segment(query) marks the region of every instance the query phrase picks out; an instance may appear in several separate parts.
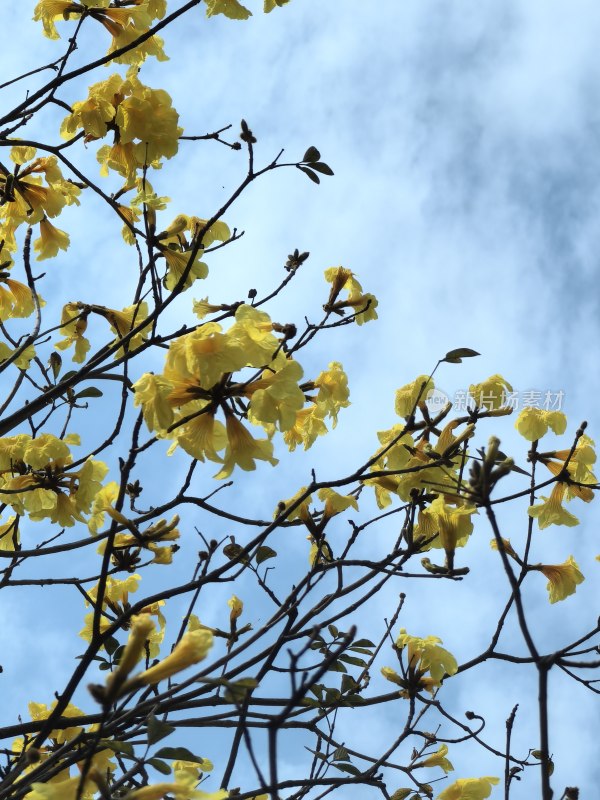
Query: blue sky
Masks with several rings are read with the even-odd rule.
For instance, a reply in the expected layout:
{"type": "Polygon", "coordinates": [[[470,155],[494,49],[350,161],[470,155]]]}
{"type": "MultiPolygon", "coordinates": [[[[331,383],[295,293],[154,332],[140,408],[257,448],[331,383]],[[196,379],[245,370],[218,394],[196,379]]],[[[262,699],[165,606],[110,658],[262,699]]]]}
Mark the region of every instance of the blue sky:
{"type": "MultiPolygon", "coordinates": [[[[211,257],[208,295],[214,301],[238,299],[238,288],[263,290],[272,285],[288,253],[296,247],[312,252],[292,291],[275,306],[282,317],[318,316],[322,270],[338,263],[350,268],[379,299],[379,321],[361,329],[344,329],[324,338],[304,363],[307,372],[320,370],[332,358],[342,361],[350,377],[353,404],[334,433],[306,455],[298,454],[257,498],[252,481],[243,483],[235,502],[252,503],[262,515],[308,480],[313,465],[324,479],[369,456],[376,445],[375,430],[392,426],[394,390],[430,368],[451,348],[468,345],[482,357],[439,371],[438,385],[450,395],[498,371],[519,391],[563,391],[571,434],[587,418],[592,438],[598,435],[599,420],[597,251],[600,243],[597,143],[600,125],[600,66],[596,57],[600,25],[600,6],[591,2],[462,2],[380,0],[376,5],[352,0],[294,0],[266,17],[258,12],[246,23],[203,19],[200,10],[165,36],[169,64],[144,66],[142,80],[170,91],[186,134],[204,133],[246,118],[257,136],[257,158],[266,163],[284,146],[292,161],[314,143],[336,173],[317,188],[296,170],[274,172],[252,187],[225,217],[229,224],[247,232],[241,241],[211,257]]],[[[497,564],[486,548],[491,534],[480,519],[481,536],[472,546],[479,559],[467,581],[457,587],[428,582],[412,587],[404,625],[419,635],[438,634],[458,657],[468,658],[488,639],[489,623],[507,593],[497,564]]],[[[575,598],[548,609],[544,586],[528,595],[539,639],[555,647],[586,629],[573,610],[599,606],[592,556],[600,551],[595,536],[596,510],[584,508],[581,528],[544,530],[540,552],[563,560],[572,551],[588,577],[575,598]]],[[[179,211],[208,217],[244,172],[243,156],[213,145],[186,145],[152,182],[173,199],[167,221],[179,211]]],[[[72,260],[53,265],[53,296],[86,299],[117,306],[122,283],[103,281],[106,265],[124,257],[123,246],[103,233],[108,216],[99,205],[93,221],[71,212],[72,260]]],[[[577,784],[586,798],[600,777],[593,762],[597,726],[591,696],[553,676],[555,789],[577,784]]],[[[476,686],[459,685],[456,707],[484,713],[499,743],[513,702],[522,701],[524,714],[514,738],[525,748],[537,746],[535,727],[525,711],[529,679],[491,668],[476,686]]],[[[29,17],[33,2],[0,6],[0,29],[18,32],[4,41],[3,74],[11,75],[59,55],[60,45],[44,41],[29,17]]],[[[0,599],[10,620],[2,634],[23,669],[30,656],[19,634],[24,626],[44,647],[53,675],[67,674],[61,655],[52,653],[52,621],[20,593],[18,601],[0,599]]],[[[523,464],[527,448],[506,419],[482,429],[482,442],[494,431],[523,464]]],[[[353,736],[384,744],[395,724],[391,708],[353,736]]],[[[458,746],[452,753],[457,775],[499,774],[497,762],[461,760],[458,746]]],[[[19,687],[19,699],[27,699],[45,680],[35,663],[19,687]]],[[[377,599],[380,614],[388,613],[395,589],[377,599]]],[[[531,796],[531,782],[515,786],[514,798],[531,796]]],[[[507,517],[506,526],[524,525],[517,516],[507,517]]],[[[86,161],[94,171],[93,152],[86,161]]]]}

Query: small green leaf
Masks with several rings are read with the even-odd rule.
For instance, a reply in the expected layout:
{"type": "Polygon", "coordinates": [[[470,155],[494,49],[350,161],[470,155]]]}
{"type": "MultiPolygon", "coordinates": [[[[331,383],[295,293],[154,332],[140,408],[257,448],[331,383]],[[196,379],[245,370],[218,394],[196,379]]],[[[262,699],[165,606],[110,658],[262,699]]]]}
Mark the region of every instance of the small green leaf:
{"type": "Polygon", "coordinates": [[[147,734],[148,744],[151,745],[166,737],[176,730],[174,729],[176,728],[163,721],[158,720],[154,715],[150,715],[147,720],[147,734]]]}
{"type": "Polygon", "coordinates": [[[108,654],[111,655],[120,647],[120,643],[115,637],[110,637],[104,642],[104,646],[108,654]]]}
{"type": "Polygon", "coordinates": [[[481,354],[469,348],[457,348],[448,352],[443,359],[441,359],[442,362],[453,363],[462,363],[462,358],[468,358],[478,356],[481,354]]]}
{"type": "Polygon", "coordinates": [[[133,746],[129,743],[119,741],[111,740],[101,740],[100,743],[103,748],[109,749],[116,753],[120,753],[129,756],[134,756],[134,750],[133,746]]]}
{"type": "Polygon", "coordinates": [[[332,637],[336,638],[339,634],[339,630],[335,625],[331,624],[327,626],[330,633],[332,637]]]}
{"type": "Polygon", "coordinates": [[[151,758],[146,763],[162,774],[165,775],[170,775],[172,770],[170,766],[163,761],[157,758],[151,758]]]}
{"type": "Polygon", "coordinates": [[[344,654],[339,657],[339,660],[345,663],[357,666],[363,667],[367,667],[367,662],[363,659],[351,656],[344,654]]]}
{"type": "Polygon", "coordinates": [[[253,678],[243,678],[237,681],[229,683],[224,693],[224,699],[229,702],[233,702],[238,703],[243,701],[250,690],[255,688],[258,686],[258,682],[253,678]]]}
{"type": "Polygon", "coordinates": [[[153,758],[163,758],[171,760],[181,760],[188,761],[200,764],[204,761],[204,759],[195,755],[185,747],[163,747],[155,754],[153,758]]]}
{"type": "Polygon", "coordinates": [[[333,755],[333,761],[349,761],[350,759],[349,754],[346,748],[340,745],[335,751],[333,755]]]}
{"type": "Polygon", "coordinates": [[[319,162],[320,158],[320,153],[318,149],[314,146],[310,146],[306,151],[303,157],[302,161],[312,163],[319,162]]]}
{"type": "Polygon", "coordinates": [[[100,390],[95,387],[89,387],[79,392],[75,397],[75,399],[88,398],[95,398],[103,396],[103,394],[100,390]]]}
{"type": "Polygon", "coordinates": [[[333,176],[334,174],[333,170],[326,163],[322,162],[311,162],[311,169],[315,170],[315,171],[329,176],[333,176]]]}
{"type": "Polygon", "coordinates": [[[62,359],[60,355],[56,352],[52,352],[49,358],[49,364],[53,374],[54,379],[56,380],[61,369],[62,363],[62,359]]]}
{"type": "Polygon", "coordinates": [[[256,563],[260,564],[269,559],[273,558],[277,556],[277,552],[271,548],[267,546],[262,546],[258,548],[256,559],[256,563]]]}
{"type": "Polygon", "coordinates": [[[353,765],[348,763],[334,763],[333,766],[340,771],[356,776],[360,775],[361,773],[360,769],[353,765]]]}
{"type": "Polygon", "coordinates": [[[301,166],[297,167],[310,178],[314,183],[319,184],[320,184],[320,180],[317,174],[311,170],[305,167],[301,166]]]}
{"type": "Polygon", "coordinates": [[[375,647],[374,643],[367,639],[361,639],[353,641],[353,645],[355,647],[364,647],[373,648],[375,647]]]}
{"type": "Polygon", "coordinates": [[[105,671],[110,669],[110,664],[107,662],[105,661],[99,665],[99,670],[101,671],[105,671]]]}
{"type": "Polygon", "coordinates": [[[223,548],[223,552],[226,557],[231,560],[235,559],[239,557],[242,564],[249,564],[249,559],[245,550],[241,545],[232,543],[227,545],[223,548]]]}

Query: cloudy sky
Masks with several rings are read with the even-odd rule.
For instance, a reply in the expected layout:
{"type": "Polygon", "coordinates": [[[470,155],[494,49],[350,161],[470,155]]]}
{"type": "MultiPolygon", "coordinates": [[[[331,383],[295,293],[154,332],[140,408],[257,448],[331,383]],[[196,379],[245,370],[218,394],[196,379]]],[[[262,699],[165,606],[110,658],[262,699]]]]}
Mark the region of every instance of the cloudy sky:
{"type": "MultiPolygon", "coordinates": [[[[296,170],[273,172],[250,188],[225,218],[245,234],[238,244],[213,256],[207,291],[212,301],[232,301],[252,288],[264,291],[280,278],[285,257],[296,247],[312,253],[288,297],[275,306],[283,319],[316,318],[326,293],[321,278],[324,268],[343,263],[379,298],[379,321],[359,329],[342,329],[319,342],[304,366],[317,372],[335,357],[349,373],[353,402],[334,434],[307,455],[300,454],[260,495],[242,488],[241,500],[262,515],[308,480],[311,466],[325,479],[365,460],[377,446],[374,431],[392,426],[394,390],[432,367],[451,347],[468,346],[482,353],[480,358],[438,371],[438,386],[450,396],[495,372],[503,374],[518,392],[562,392],[571,435],[581,420],[589,420],[591,437],[598,436],[598,253],[600,93],[600,6],[584,0],[562,3],[552,0],[456,0],[383,0],[370,4],[356,0],[297,0],[265,17],[251,0],[255,16],[245,23],[205,18],[198,9],[165,35],[169,64],[144,66],[142,80],[169,90],[186,134],[202,134],[246,119],[257,137],[257,160],[267,164],[281,148],[295,161],[312,143],[336,172],[317,188],[296,170]]],[[[429,581],[416,587],[403,624],[417,635],[438,634],[461,661],[486,645],[491,625],[508,592],[486,545],[491,536],[482,519],[480,541],[473,544],[480,564],[463,584],[447,587],[429,581]]],[[[543,585],[529,596],[536,638],[550,649],[575,638],[593,624],[599,598],[592,557],[600,551],[595,532],[598,515],[594,508],[583,510],[581,528],[544,530],[544,553],[562,561],[572,552],[589,578],[574,597],[549,610],[543,585]],[[589,619],[577,616],[582,608],[591,609],[589,619]]],[[[244,173],[243,156],[212,143],[182,145],[180,156],[152,180],[159,193],[173,197],[172,210],[208,218],[244,173]]],[[[576,784],[588,798],[600,779],[594,760],[597,720],[591,695],[551,675],[556,792],[576,784]]],[[[53,266],[52,296],[95,301],[118,306],[121,284],[105,279],[106,265],[124,256],[121,244],[105,237],[106,212],[98,204],[95,220],[71,214],[72,262],[53,266]]],[[[60,683],[47,677],[68,672],[53,648],[53,625],[23,593],[16,593],[1,601],[9,620],[0,634],[17,655],[2,680],[20,672],[18,711],[40,686],[49,687],[47,702],[60,683]],[[28,637],[44,643],[47,663],[28,665],[28,637]]],[[[491,669],[475,686],[460,683],[455,708],[485,713],[494,741],[502,743],[504,721],[513,705],[537,690],[530,678],[491,669]]],[[[0,29],[12,34],[3,38],[2,75],[8,77],[59,56],[60,45],[45,41],[30,18],[33,2],[0,5],[0,29]]],[[[503,449],[524,463],[527,448],[506,419],[481,431],[500,435],[503,449]]],[[[383,747],[394,727],[394,712],[389,708],[361,736],[383,747]]],[[[456,747],[456,775],[501,774],[497,760],[463,761],[456,747]]],[[[537,746],[535,725],[526,717],[514,733],[522,751],[537,746]]],[[[2,111],[10,108],[33,83],[22,82],[2,93],[2,111]]],[[[514,788],[514,798],[531,796],[533,781],[514,788]]],[[[381,616],[387,615],[394,590],[380,599],[381,616]]],[[[506,524],[524,526],[522,510],[506,524]]],[[[64,96],[67,103],[80,98],[75,87],[64,96]]],[[[93,152],[80,162],[95,170],[93,152]]],[[[98,70],[87,82],[104,79],[107,70],[98,70]]],[[[85,40],[94,55],[103,48],[85,40]]]]}

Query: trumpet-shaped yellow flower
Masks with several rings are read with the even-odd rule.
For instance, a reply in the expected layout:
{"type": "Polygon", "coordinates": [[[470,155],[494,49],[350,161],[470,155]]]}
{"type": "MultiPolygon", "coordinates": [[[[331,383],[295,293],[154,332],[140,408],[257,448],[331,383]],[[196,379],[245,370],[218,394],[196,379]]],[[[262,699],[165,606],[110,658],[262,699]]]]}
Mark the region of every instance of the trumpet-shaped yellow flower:
{"type": "Polygon", "coordinates": [[[424,404],[429,393],[434,390],[434,383],[432,379],[425,375],[420,375],[412,382],[398,389],[396,393],[395,404],[395,410],[398,415],[402,417],[408,417],[415,412],[418,404],[424,404]]]}
{"type": "Polygon", "coordinates": [[[445,674],[452,676],[457,672],[458,666],[456,660],[453,655],[439,645],[443,642],[440,638],[433,636],[422,638],[412,636],[406,633],[405,629],[401,629],[400,634],[396,642],[397,647],[402,650],[406,649],[409,669],[417,669],[423,673],[429,672],[434,681],[439,685],[445,674]]]}
{"type": "Polygon", "coordinates": [[[323,412],[322,416],[328,415],[332,420],[333,427],[336,427],[339,410],[350,405],[348,383],[347,377],[340,362],[331,362],[327,370],[321,372],[314,381],[314,384],[319,390],[315,401],[318,408],[323,412]]]}
{"type": "MultiPolygon", "coordinates": [[[[49,707],[45,704],[41,703],[29,702],[28,707],[29,713],[33,721],[39,721],[47,719],[57,705],[56,699],[49,707]]],[[[68,728],[63,728],[54,730],[49,734],[49,738],[60,744],[70,741],[76,737],[83,729],[80,725],[68,728]]],[[[72,704],[70,702],[60,715],[66,718],[83,716],[83,711],[72,704]]]]}
{"type": "MultiPolygon", "coordinates": [[[[96,311],[106,318],[110,325],[111,329],[117,336],[115,342],[119,341],[133,330],[144,323],[148,315],[148,307],[146,302],[140,302],[125,308],[121,311],[106,308],[96,309],[96,311]]],[[[151,323],[148,323],[130,339],[127,346],[128,350],[132,351],[138,349],[143,343],[151,328],[151,323]]],[[[123,348],[119,348],[114,357],[120,357],[123,353],[123,348]]]]}
{"type": "Polygon", "coordinates": [[[473,530],[472,515],[477,513],[475,506],[465,505],[454,507],[447,504],[443,496],[438,496],[428,508],[419,513],[417,533],[429,537],[435,533],[438,533],[433,540],[429,542],[428,547],[441,548],[448,552],[464,546],[473,530]]]}
{"type": "Polygon", "coordinates": [[[583,582],[584,578],[572,556],[570,556],[563,564],[557,565],[541,565],[535,568],[544,574],[548,579],[547,590],[548,588],[550,603],[554,603],[565,599],[576,592],[576,586],[583,582]]]}
{"type": "MultiPolygon", "coordinates": [[[[296,519],[306,520],[310,515],[309,507],[312,502],[312,495],[309,495],[285,518],[289,521],[296,519]]],[[[307,487],[302,487],[295,495],[288,499],[283,501],[280,501],[274,513],[274,517],[276,517],[283,513],[294,504],[299,497],[305,493],[307,487]]]]}
{"type": "Polygon", "coordinates": [[[566,484],[557,481],[553,487],[549,498],[541,497],[544,502],[529,507],[528,512],[529,516],[536,518],[540,529],[543,529],[551,525],[563,525],[571,527],[579,524],[579,519],[565,509],[562,504],[567,488],[566,484]]]}
{"type": "Polygon", "coordinates": [[[250,398],[248,413],[249,420],[255,424],[270,423],[276,424],[281,431],[287,431],[295,425],[297,412],[304,406],[304,395],[298,384],[303,374],[302,368],[298,362],[290,359],[286,361],[282,367],[276,371],[265,370],[260,378],[246,385],[244,391],[244,395],[250,398]]]}
{"type": "Polygon", "coordinates": [[[325,517],[331,517],[346,510],[351,507],[358,511],[358,504],[356,498],[351,495],[342,495],[330,488],[323,488],[318,490],[318,498],[325,503],[324,509],[323,513],[325,517]]]}
{"type": "Polygon", "coordinates": [[[0,319],[5,320],[12,318],[25,318],[29,316],[34,312],[35,306],[31,289],[27,286],[18,281],[12,279],[5,273],[0,273],[0,319]]]}
{"type": "Polygon", "coordinates": [[[302,444],[305,450],[310,448],[314,443],[318,437],[326,434],[328,430],[323,418],[324,414],[323,408],[314,404],[301,410],[296,413],[296,419],[294,425],[283,434],[284,441],[287,445],[290,451],[294,451],[299,444],[302,444]]]}
{"type": "Polygon", "coordinates": [[[513,391],[512,387],[499,373],[491,376],[486,380],[480,383],[469,386],[469,393],[478,408],[489,410],[497,410],[504,407],[507,393],[513,391]]]}
{"type": "Polygon", "coordinates": [[[55,343],[55,347],[60,350],[66,350],[74,344],[75,346],[74,353],[72,359],[75,363],[83,363],[90,348],[90,342],[84,335],[87,328],[87,312],[80,308],[80,304],[69,302],[63,308],[61,318],[61,323],[60,330],[64,338],[55,343]]]}
{"type": "Polygon", "coordinates": [[[191,252],[170,247],[160,248],[161,253],[164,257],[167,264],[167,273],[164,281],[164,285],[167,290],[172,291],[180,284],[184,274],[186,275],[185,279],[180,286],[180,290],[183,291],[190,287],[194,281],[208,277],[208,266],[200,260],[203,252],[201,248],[192,261],[191,259],[191,252]]]}
{"type": "MultiPolygon", "coordinates": [[[[16,359],[12,362],[18,369],[25,370],[29,368],[31,360],[36,356],[34,345],[29,345],[24,349],[16,359]]],[[[0,342],[0,364],[13,356],[19,348],[11,349],[4,342],[0,342]]]]}
{"type": "Polygon", "coordinates": [[[412,765],[414,767],[430,767],[439,766],[446,774],[454,769],[453,765],[446,757],[448,753],[448,747],[446,744],[442,744],[437,751],[412,765]]]}
{"type": "Polygon", "coordinates": [[[199,662],[205,658],[213,644],[213,633],[207,629],[194,630],[185,633],[175,647],[172,653],[157,664],[137,675],[133,680],[136,684],[151,685],[160,682],[199,662]]]}
{"type": "Polygon", "coordinates": [[[274,466],[279,462],[273,455],[273,444],[267,439],[256,440],[239,420],[232,414],[228,414],[226,420],[227,445],[223,460],[223,468],[214,476],[218,479],[228,478],[236,465],[247,472],[256,469],[256,460],[266,460],[274,466]]]}
{"type": "Polygon", "coordinates": [[[230,622],[233,622],[239,618],[243,612],[243,601],[239,599],[235,594],[227,601],[227,603],[230,609],[230,622]]]}
{"type": "MultiPolygon", "coordinates": [[[[223,458],[216,452],[224,449],[228,443],[228,431],[220,421],[216,420],[213,413],[199,413],[188,422],[178,427],[172,432],[177,443],[190,455],[203,462],[207,458],[212,461],[222,464],[223,458]]],[[[185,408],[186,412],[192,412],[196,409],[200,412],[206,405],[200,401],[185,408]]]]}
{"type": "Polygon", "coordinates": [[[174,419],[173,409],[168,399],[173,387],[172,383],[164,378],[150,373],[145,373],[138,381],[133,384],[135,406],[142,406],[144,418],[149,431],[164,431],[173,423],[174,419]]]}
{"type": "Polygon", "coordinates": [[[437,800],[485,800],[490,796],[493,786],[499,784],[499,778],[487,776],[486,777],[476,778],[459,779],[445,789],[438,795],[437,800]]]}
{"type": "Polygon", "coordinates": [[[552,411],[531,407],[526,407],[520,413],[515,423],[515,426],[520,434],[529,441],[533,441],[538,440],[546,434],[549,427],[555,434],[560,435],[564,433],[566,429],[567,421],[565,414],[559,411],[552,411]]]}
{"type": "Polygon", "coordinates": [[[40,238],[34,241],[34,251],[38,253],[37,259],[38,261],[54,257],[58,254],[59,249],[67,251],[70,241],[68,234],[52,225],[45,216],[39,223],[40,238]]]}

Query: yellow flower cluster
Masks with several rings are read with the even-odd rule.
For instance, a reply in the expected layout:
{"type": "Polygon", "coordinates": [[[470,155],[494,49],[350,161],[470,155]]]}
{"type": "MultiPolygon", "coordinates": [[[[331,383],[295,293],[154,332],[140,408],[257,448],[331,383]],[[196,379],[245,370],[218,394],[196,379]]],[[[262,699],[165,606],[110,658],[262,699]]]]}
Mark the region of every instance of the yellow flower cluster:
{"type": "Polygon", "coordinates": [[[202,461],[208,459],[223,465],[216,477],[227,478],[236,466],[246,470],[255,470],[256,460],[264,460],[276,465],[271,438],[278,429],[293,449],[298,438],[308,446],[314,441],[305,431],[311,414],[317,415],[322,422],[328,414],[335,421],[340,408],[348,405],[347,379],[339,364],[333,364],[313,382],[299,384],[303,374],[301,366],[283,352],[280,341],[274,334],[274,327],[269,315],[248,305],[241,305],[236,311],[234,324],[225,332],[219,323],[208,322],[171,343],[162,375],[144,374],[134,385],[136,405],[142,405],[146,425],[162,437],[171,438],[189,454],[202,461]],[[246,403],[246,416],[251,423],[264,429],[269,438],[256,440],[246,426],[236,417],[234,402],[246,403]],[[247,367],[260,372],[246,380],[234,380],[234,374],[247,367]],[[307,415],[304,411],[305,391],[319,389],[307,415]],[[225,424],[215,417],[220,410],[225,416],[225,424]]]}
{"type": "MultiPolygon", "coordinates": [[[[34,251],[38,253],[37,261],[56,256],[59,249],[66,250],[69,244],[69,238],[67,234],[54,226],[48,218],[58,217],[65,205],[78,204],[79,187],[71,181],[64,178],[54,156],[36,158],[36,148],[17,145],[10,150],[10,156],[15,166],[12,172],[0,163],[0,263],[0,269],[4,270],[12,266],[12,255],[17,249],[16,231],[22,225],[32,226],[39,223],[39,237],[34,242],[34,251]]],[[[16,285],[2,276],[2,280],[14,297],[14,301],[7,304],[6,294],[1,300],[0,314],[5,318],[11,316],[27,316],[34,310],[30,290],[21,284],[16,285]]]]}
{"type": "Polygon", "coordinates": [[[0,499],[20,515],[27,514],[32,521],[47,519],[61,526],[72,527],[76,520],[85,522],[84,514],[89,514],[94,499],[108,470],[103,462],[89,459],[77,470],[71,469],[72,457],[68,444],[78,443],[78,437],[71,436],[60,439],[51,434],[43,434],[33,439],[28,433],[0,439],[0,499]]]}
{"type": "Polygon", "coordinates": [[[148,166],[160,168],[162,159],[172,157],[178,151],[178,140],[182,130],[178,125],[178,114],[171,104],[171,99],[166,91],[151,89],[140,82],[136,75],[131,73],[125,79],[116,73],[89,88],[88,99],[73,104],[72,113],[65,118],[61,126],[61,135],[66,139],[70,139],[82,128],[87,142],[102,139],[111,131],[114,135],[114,143],[103,145],[96,154],[101,167],[101,174],[108,175],[109,168],[134,181],[138,170],[148,166]]]}
{"type": "Polygon", "coordinates": [[[437,637],[431,636],[420,638],[407,634],[405,629],[401,629],[400,634],[396,642],[396,648],[401,652],[405,650],[407,658],[406,677],[401,677],[393,668],[385,667],[381,669],[382,675],[388,680],[402,687],[401,696],[408,697],[423,689],[433,694],[434,690],[440,686],[445,675],[452,676],[457,672],[458,666],[456,660],[452,654],[440,646],[442,640],[437,637]]]}
{"type": "MultiPolygon", "coordinates": [[[[84,15],[100,23],[111,34],[112,39],[108,52],[111,53],[130,44],[149,30],[154,20],[163,18],[166,11],[166,0],[134,0],[129,7],[109,7],[110,0],[82,0],[75,2],[68,0],[40,0],[34,10],[34,20],[43,22],[44,34],[51,39],[60,39],[55,23],[59,20],[77,19],[84,15]]],[[[114,58],[115,62],[139,65],[149,56],[154,56],[160,61],[168,60],[163,51],[163,41],[157,36],[152,36],[144,42],[126,53],[114,58]]]]}

